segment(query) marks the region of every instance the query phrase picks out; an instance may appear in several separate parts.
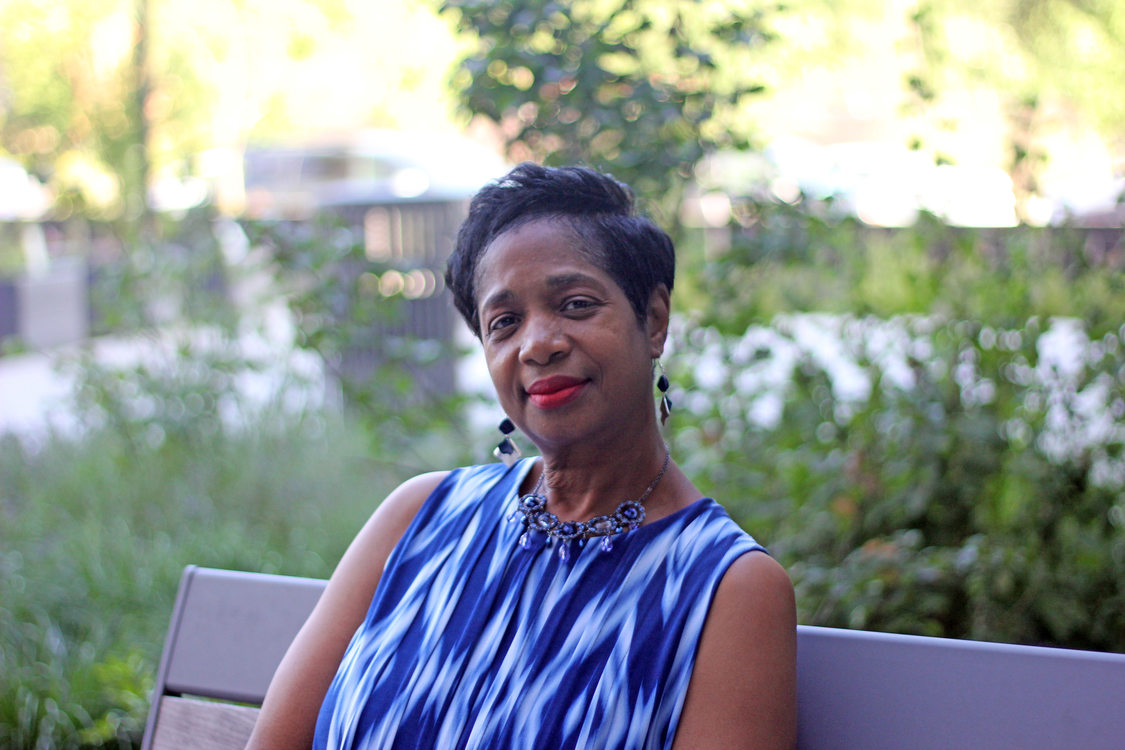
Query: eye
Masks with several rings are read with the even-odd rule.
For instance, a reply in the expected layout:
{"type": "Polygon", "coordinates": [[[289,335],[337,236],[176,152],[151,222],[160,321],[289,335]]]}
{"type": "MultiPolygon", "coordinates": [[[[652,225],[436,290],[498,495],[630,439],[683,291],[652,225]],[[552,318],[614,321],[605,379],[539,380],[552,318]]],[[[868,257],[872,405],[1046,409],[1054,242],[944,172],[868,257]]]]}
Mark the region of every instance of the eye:
{"type": "Polygon", "coordinates": [[[508,313],[504,313],[491,319],[488,325],[488,333],[493,334],[498,333],[516,324],[518,320],[514,314],[508,313]]]}
{"type": "Polygon", "coordinates": [[[563,312],[576,312],[580,313],[589,311],[598,306],[599,303],[595,300],[587,297],[571,297],[563,301],[562,308],[563,312]]]}

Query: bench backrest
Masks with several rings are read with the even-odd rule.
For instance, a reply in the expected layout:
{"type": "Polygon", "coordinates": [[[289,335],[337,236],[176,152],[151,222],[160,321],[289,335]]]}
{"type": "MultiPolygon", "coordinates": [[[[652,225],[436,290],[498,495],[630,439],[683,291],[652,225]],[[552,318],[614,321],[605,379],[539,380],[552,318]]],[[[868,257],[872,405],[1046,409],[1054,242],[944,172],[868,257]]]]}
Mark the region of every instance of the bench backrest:
{"type": "Polygon", "coordinates": [[[1125,748],[1125,655],[801,626],[798,634],[799,748],[877,748],[1015,750],[1051,749],[1118,750],[1125,748]]]}
{"type": "MultiPolygon", "coordinates": [[[[1125,655],[799,626],[798,630],[799,750],[988,749],[1081,748],[1091,750],[1125,748],[1125,655]]],[[[256,716],[256,708],[196,699],[192,697],[259,705],[278,662],[323,589],[325,581],[190,567],[184,572],[160,668],[142,750],[230,750],[243,748],[256,716]]]]}
{"type": "Polygon", "coordinates": [[[278,663],[320,596],[327,581],[256,573],[247,573],[190,566],[183,573],[155,685],[152,703],[141,750],[223,750],[244,748],[258,709],[233,703],[260,705],[278,663]]]}

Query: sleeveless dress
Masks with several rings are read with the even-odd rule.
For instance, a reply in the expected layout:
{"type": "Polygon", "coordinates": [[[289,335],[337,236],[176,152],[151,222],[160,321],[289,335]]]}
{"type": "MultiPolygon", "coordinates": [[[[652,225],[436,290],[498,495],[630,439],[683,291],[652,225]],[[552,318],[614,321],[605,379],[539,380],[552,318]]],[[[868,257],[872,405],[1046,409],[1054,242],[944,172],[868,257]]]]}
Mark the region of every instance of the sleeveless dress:
{"type": "Polygon", "coordinates": [[[522,524],[508,521],[516,506],[518,490],[535,459],[531,457],[510,468],[497,464],[453,470],[428,498],[390,556],[367,615],[350,644],[322,705],[312,747],[323,750],[405,748],[500,748],[550,750],[557,748],[670,748],[679,721],[703,625],[719,580],[737,556],[763,548],[741,530],[714,500],[706,498],[657,521],[614,537],[608,552],[595,539],[581,547],[573,542],[569,559],[562,561],[544,535],[532,532],[530,550],[519,546],[522,524]]]}

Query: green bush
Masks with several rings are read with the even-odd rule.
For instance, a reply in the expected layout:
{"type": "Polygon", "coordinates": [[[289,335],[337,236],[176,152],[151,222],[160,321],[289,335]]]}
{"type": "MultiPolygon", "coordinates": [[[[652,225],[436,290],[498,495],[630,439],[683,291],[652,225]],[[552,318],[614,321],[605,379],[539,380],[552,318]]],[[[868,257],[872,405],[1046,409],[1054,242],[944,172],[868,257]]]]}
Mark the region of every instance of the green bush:
{"type": "Polygon", "coordinates": [[[697,304],[675,342],[676,377],[684,385],[674,442],[689,474],[730,508],[736,519],[763,539],[789,568],[797,589],[801,620],[811,624],[1125,651],[1125,327],[1125,276],[1112,260],[1121,251],[1121,233],[1105,237],[1070,229],[964,230],[926,220],[904,231],[875,229],[804,207],[747,204],[736,208],[730,247],[699,270],[697,304]],[[811,327],[840,352],[826,360],[823,346],[800,344],[802,327],[811,327]]]}
{"type": "Polygon", "coordinates": [[[766,323],[778,314],[815,311],[886,318],[904,314],[938,315],[947,320],[968,320],[998,328],[1018,328],[1031,317],[1071,316],[1084,320],[1095,337],[1116,329],[1125,318],[1125,276],[1121,263],[1124,234],[1119,230],[1086,230],[1064,227],[1018,227],[998,229],[972,229],[947,226],[924,214],[916,225],[898,230],[866,226],[854,218],[833,217],[829,206],[806,201],[796,205],[747,201],[734,204],[728,248],[710,250],[704,263],[699,254],[685,258],[685,289],[698,321],[729,333],[742,333],[749,325],[766,323]]]}
{"type": "Polygon", "coordinates": [[[773,384],[747,376],[767,367],[794,341],[793,318],[781,318],[773,327],[775,345],[749,351],[742,337],[703,336],[698,330],[677,351],[687,367],[681,378],[687,389],[675,439],[676,451],[705,491],[719,498],[748,530],[761,536],[788,567],[796,585],[803,623],[991,640],[1125,651],[1125,328],[1093,342],[1079,338],[1079,350],[1061,359],[1065,371],[1050,365],[1041,353],[1061,323],[1045,331],[1035,320],[1019,329],[999,331],[964,322],[938,323],[923,319],[830,319],[844,336],[844,358],[855,363],[870,385],[868,393],[843,393],[834,373],[804,349],[784,387],[783,407],[775,421],[763,423],[750,416],[756,400],[775,396],[773,384]],[[709,378],[705,390],[697,384],[704,370],[709,378]]]}

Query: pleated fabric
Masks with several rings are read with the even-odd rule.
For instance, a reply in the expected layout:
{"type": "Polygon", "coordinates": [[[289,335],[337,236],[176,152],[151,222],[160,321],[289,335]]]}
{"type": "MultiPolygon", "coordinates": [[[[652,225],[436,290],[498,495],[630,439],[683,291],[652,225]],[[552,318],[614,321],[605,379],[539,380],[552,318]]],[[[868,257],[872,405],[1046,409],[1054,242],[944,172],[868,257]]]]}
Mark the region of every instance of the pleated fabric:
{"type": "Polygon", "coordinates": [[[313,748],[474,748],[598,748],[669,748],[674,738],[704,622],[717,585],[733,559],[762,547],[739,528],[713,499],[704,498],[670,516],[614,538],[612,549],[604,552],[596,539],[583,546],[571,542],[569,559],[562,561],[544,535],[534,533],[530,550],[519,546],[522,524],[507,521],[516,507],[518,488],[535,460],[526,458],[511,468],[496,464],[454,470],[429,497],[391,555],[367,615],[350,644],[323,703],[313,748]]]}

